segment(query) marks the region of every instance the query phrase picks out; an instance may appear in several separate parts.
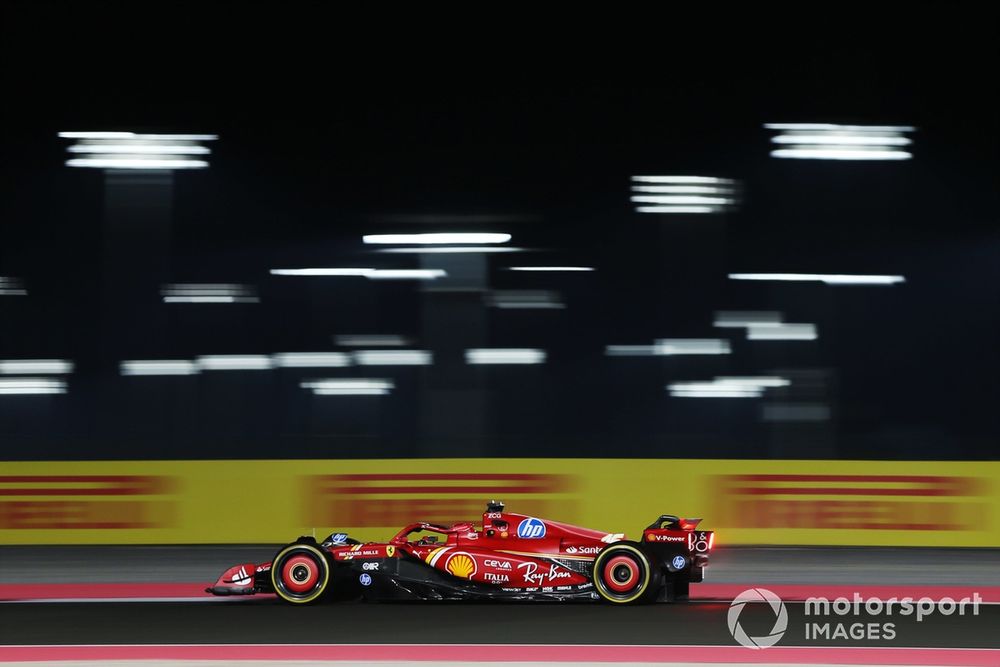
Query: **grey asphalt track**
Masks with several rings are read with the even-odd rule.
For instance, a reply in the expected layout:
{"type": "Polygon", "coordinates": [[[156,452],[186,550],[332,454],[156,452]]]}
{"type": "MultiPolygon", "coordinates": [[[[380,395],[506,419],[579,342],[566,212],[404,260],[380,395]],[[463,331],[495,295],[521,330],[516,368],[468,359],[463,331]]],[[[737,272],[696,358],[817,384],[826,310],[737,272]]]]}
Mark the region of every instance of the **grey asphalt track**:
{"type": "MultiPolygon", "coordinates": [[[[348,603],[293,608],[270,597],[229,602],[179,603],[0,603],[0,644],[241,643],[369,643],[656,644],[735,645],[727,625],[728,603],[687,603],[618,608],[594,603],[483,603],[348,603]]],[[[1000,605],[982,606],[979,615],[933,615],[917,623],[914,618],[853,616],[817,619],[845,625],[894,622],[893,640],[812,640],[805,637],[806,620],[802,604],[788,604],[788,630],[781,645],[895,646],[1000,648],[1000,605]]],[[[752,636],[767,635],[776,618],[765,605],[751,605],[739,620],[752,636]]]]}
{"type": "MultiPolygon", "coordinates": [[[[188,603],[172,602],[85,603],[81,602],[0,603],[0,644],[157,643],[474,643],[734,644],[727,623],[727,602],[700,602],[620,608],[596,604],[345,603],[303,608],[286,606],[269,597],[188,603]]],[[[1000,550],[835,548],[831,549],[766,547],[722,549],[715,554],[710,581],[756,584],[788,583],[1000,585],[1000,550]]],[[[0,547],[0,583],[163,582],[212,582],[228,565],[270,559],[276,545],[198,547],[0,547]]],[[[981,606],[978,615],[933,614],[918,624],[914,618],[854,616],[806,619],[802,604],[790,603],[788,632],[782,645],[847,645],[1000,648],[1000,605],[981,606]],[[846,625],[893,622],[895,639],[806,639],[805,624],[814,621],[846,625]]],[[[740,620],[750,634],[767,634],[775,621],[765,605],[750,605],[740,620]]]]}

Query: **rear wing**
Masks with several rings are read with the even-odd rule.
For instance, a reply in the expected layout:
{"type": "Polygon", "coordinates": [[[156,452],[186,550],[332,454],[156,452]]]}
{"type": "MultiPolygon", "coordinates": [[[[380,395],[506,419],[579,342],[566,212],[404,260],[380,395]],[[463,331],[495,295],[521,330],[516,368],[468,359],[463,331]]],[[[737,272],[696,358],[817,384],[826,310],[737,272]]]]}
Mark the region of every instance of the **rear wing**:
{"type": "Polygon", "coordinates": [[[690,531],[695,529],[702,520],[701,518],[681,518],[673,515],[663,514],[646,528],[646,530],[671,530],[690,531]]]}
{"type": "Polygon", "coordinates": [[[676,548],[685,549],[693,555],[697,554],[707,556],[714,546],[714,531],[696,530],[702,518],[684,518],[664,514],[659,517],[644,530],[642,541],[651,544],[674,544],[676,548]]]}

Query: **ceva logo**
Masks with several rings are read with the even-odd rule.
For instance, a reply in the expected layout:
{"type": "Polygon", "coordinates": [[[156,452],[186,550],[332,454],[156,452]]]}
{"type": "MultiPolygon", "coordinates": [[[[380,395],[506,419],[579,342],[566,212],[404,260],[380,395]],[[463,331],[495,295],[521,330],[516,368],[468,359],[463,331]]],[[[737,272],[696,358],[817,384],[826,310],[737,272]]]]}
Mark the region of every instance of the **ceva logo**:
{"type": "Polygon", "coordinates": [[[535,539],[544,538],[546,534],[545,524],[541,520],[532,517],[522,520],[518,526],[517,531],[517,537],[525,539],[535,539]]]}

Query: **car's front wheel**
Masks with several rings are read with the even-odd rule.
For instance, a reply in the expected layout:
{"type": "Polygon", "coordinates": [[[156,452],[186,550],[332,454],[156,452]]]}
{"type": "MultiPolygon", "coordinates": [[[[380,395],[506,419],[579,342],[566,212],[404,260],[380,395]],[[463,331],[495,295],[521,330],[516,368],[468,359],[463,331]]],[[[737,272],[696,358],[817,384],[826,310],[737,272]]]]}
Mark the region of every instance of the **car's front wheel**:
{"type": "Polygon", "coordinates": [[[283,547],[273,559],[270,572],[273,589],[280,599],[291,604],[308,604],[318,601],[328,590],[331,577],[331,568],[327,555],[317,546],[305,543],[297,543],[283,547]]]}

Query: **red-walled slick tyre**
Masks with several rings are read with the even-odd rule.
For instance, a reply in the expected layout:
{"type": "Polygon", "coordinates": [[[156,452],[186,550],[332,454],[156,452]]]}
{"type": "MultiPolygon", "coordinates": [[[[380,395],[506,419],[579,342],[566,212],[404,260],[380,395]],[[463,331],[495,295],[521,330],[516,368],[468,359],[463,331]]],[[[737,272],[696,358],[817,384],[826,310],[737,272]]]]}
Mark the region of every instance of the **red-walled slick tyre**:
{"type": "Polygon", "coordinates": [[[308,604],[318,601],[328,590],[330,579],[330,565],[326,555],[319,547],[300,543],[290,545],[282,549],[274,558],[270,572],[273,588],[278,597],[286,602],[294,604],[308,604]]]}
{"type": "Polygon", "coordinates": [[[636,543],[618,542],[602,550],[593,563],[592,575],[595,589],[602,600],[615,604],[634,604],[653,600],[662,584],[662,577],[649,558],[636,543]]]}

